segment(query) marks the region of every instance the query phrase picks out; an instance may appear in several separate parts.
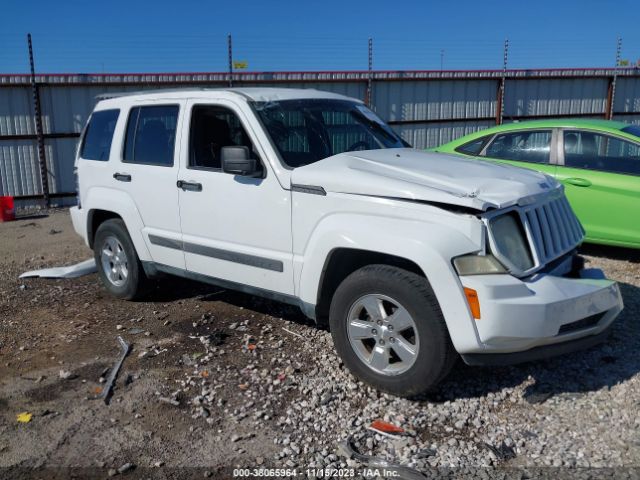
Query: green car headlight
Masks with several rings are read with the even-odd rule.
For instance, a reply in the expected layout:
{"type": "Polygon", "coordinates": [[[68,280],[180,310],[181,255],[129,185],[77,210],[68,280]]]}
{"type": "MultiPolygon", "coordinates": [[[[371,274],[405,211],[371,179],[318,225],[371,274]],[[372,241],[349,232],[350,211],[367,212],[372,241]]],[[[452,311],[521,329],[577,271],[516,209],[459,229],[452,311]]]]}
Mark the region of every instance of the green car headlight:
{"type": "Polygon", "coordinates": [[[454,267],[460,276],[472,275],[497,274],[507,273],[507,271],[501,263],[492,255],[480,255],[472,254],[458,257],[453,260],[454,267]]]}

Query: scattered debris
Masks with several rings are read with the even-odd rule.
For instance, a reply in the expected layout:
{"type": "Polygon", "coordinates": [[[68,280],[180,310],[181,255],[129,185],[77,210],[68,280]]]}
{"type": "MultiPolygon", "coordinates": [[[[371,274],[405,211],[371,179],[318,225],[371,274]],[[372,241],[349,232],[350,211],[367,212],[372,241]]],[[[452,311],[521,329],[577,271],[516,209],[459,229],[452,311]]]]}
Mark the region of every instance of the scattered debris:
{"type": "MultiPolygon", "coordinates": [[[[221,346],[229,335],[222,330],[216,329],[210,334],[204,337],[208,340],[211,346],[221,346]]],[[[200,341],[203,341],[202,337],[200,341]]]]}
{"type": "Polygon", "coordinates": [[[283,330],[291,334],[303,339],[304,341],[305,337],[298,333],[292,331],[284,327],[282,327],[282,331],[283,330]]]}
{"type": "Polygon", "coordinates": [[[141,328],[134,328],[136,327],[128,329],[128,333],[135,335],[146,332],[145,331],[145,329],[141,328]]]}
{"type": "Polygon", "coordinates": [[[59,378],[65,380],[69,380],[77,378],[77,375],[73,374],[71,371],[63,370],[63,369],[59,371],[59,378]]]}
{"type": "Polygon", "coordinates": [[[17,422],[22,423],[28,423],[31,421],[32,417],[32,413],[26,412],[21,412],[23,413],[19,413],[16,417],[17,422]]]}
{"type": "Polygon", "coordinates": [[[415,458],[418,459],[422,459],[431,457],[435,456],[437,453],[436,449],[430,448],[426,448],[419,451],[415,454],[415,458]]]}
{"type": "Polygon", "coordinates": [[[349,436],[345,441],[341,442],[338,446],[338,453],[340,453],[349,459],[353,459],[369,467],[385,469],[383,477],[392,477],[397,479],[410,480],[423,480],[427,478],[420,472],[412,468],[390,462],[384,459],[378,457],[361,454],[355,448],[353,444],[353,437],[349,436]]]}
{"type": "Polygon", "coordinates": [[[62,230],[58,230],[58,229],[57,229],[54,228],[50,229],[49,233],[50,235],[54,235],[57,234],[62,233],[62,230]]]}
{"type": "Polygon", "coordinates": [[[487,443],[484,443],[484,446],[494,453],[498,459],[503,460],[507,460],[515,458],[516,454],[514,449],[503,441],[498,447],[496,447],[487,443]]]}
{"type": "Polygon", "coordinates": [[[117,471],[119,474],[123,474],[135,468],[135,465],[131,463],[125,463],[125,464],[118,468],[117,471]]]}
{"type": "Polygon", "coordinates": [[[49,268],[47,269],[35,270],[26,272],[20,275],[19,278],[32,278],[36,277],[43,278],[75,278],[97,272],[97,268],[94,259],[90,259],[70,266],[49,268]]]}
{"type": "Polygon", "coordinates": [[[388,422],[379,419],[372,422],[370,426],[370,430],[380,433],[386,434],[397,435],[405,433],[404,429],[388,422]]]}
{"type": "Polygon", "coordinates": [[[120,345],[122,351],[121,355],[116,362],[110,372],[105,385],[101,393],[93,398],[98,399],[104,399],[105,404],[109,405],[110,396],[118,373],[126,357],[129,354],[131,346],[120,336],[118,336],[117,339],[120,345]]]}
{"type": "Polygon", "coordinates": [[[174,406],[179,406],[180,404],[180,402],[178,400],[167,397],[161,396],[157,398],[159,401],[170,404],[174,406]]]}

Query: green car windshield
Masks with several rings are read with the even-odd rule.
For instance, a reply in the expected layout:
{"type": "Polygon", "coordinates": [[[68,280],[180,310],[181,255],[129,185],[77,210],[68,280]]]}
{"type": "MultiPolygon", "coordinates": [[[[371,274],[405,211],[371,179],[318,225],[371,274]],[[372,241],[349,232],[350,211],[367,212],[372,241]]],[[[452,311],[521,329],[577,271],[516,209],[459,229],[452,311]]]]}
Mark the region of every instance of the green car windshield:
{"type": "Polygon", "coordinates": [[[621,131],[629,134],[633,135],[639,139],[640,139],[640,126],[635,125],[631,125],[621,129],[621,131]]]}

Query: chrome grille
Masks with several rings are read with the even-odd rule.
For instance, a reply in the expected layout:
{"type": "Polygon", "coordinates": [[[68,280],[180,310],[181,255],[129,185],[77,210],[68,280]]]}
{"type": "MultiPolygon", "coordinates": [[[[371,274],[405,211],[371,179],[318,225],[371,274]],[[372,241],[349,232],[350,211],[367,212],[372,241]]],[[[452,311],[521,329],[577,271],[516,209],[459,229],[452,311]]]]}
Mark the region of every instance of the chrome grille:
{"type": "Polygon", "coordinates": [[[538,266],[542,266],[575,248],[582,240],[585,232],[570,206],[566,197],[562,195],[542,204],[536,204],[523,209],[526,230],[528,231],[538,266]]]}

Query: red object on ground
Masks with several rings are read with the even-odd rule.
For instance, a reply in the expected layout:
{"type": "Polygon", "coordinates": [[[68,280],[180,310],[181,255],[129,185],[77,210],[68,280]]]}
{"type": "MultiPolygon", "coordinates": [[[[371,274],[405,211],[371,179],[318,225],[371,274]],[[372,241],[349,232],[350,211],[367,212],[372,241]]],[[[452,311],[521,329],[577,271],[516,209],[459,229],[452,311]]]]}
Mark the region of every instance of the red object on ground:
{"type": "Polygon", "coordinates": [[[392,434],[400,434],[406,432],[403,428],[381,420],[376,420],[371,423],[370,428],[382,432],[392,434]]]}
{"type": "Polygon", "coordinates": [[[11,196],[0,196],[0,222],[16,220],[15,219],[14,198],[11,196]]]}

